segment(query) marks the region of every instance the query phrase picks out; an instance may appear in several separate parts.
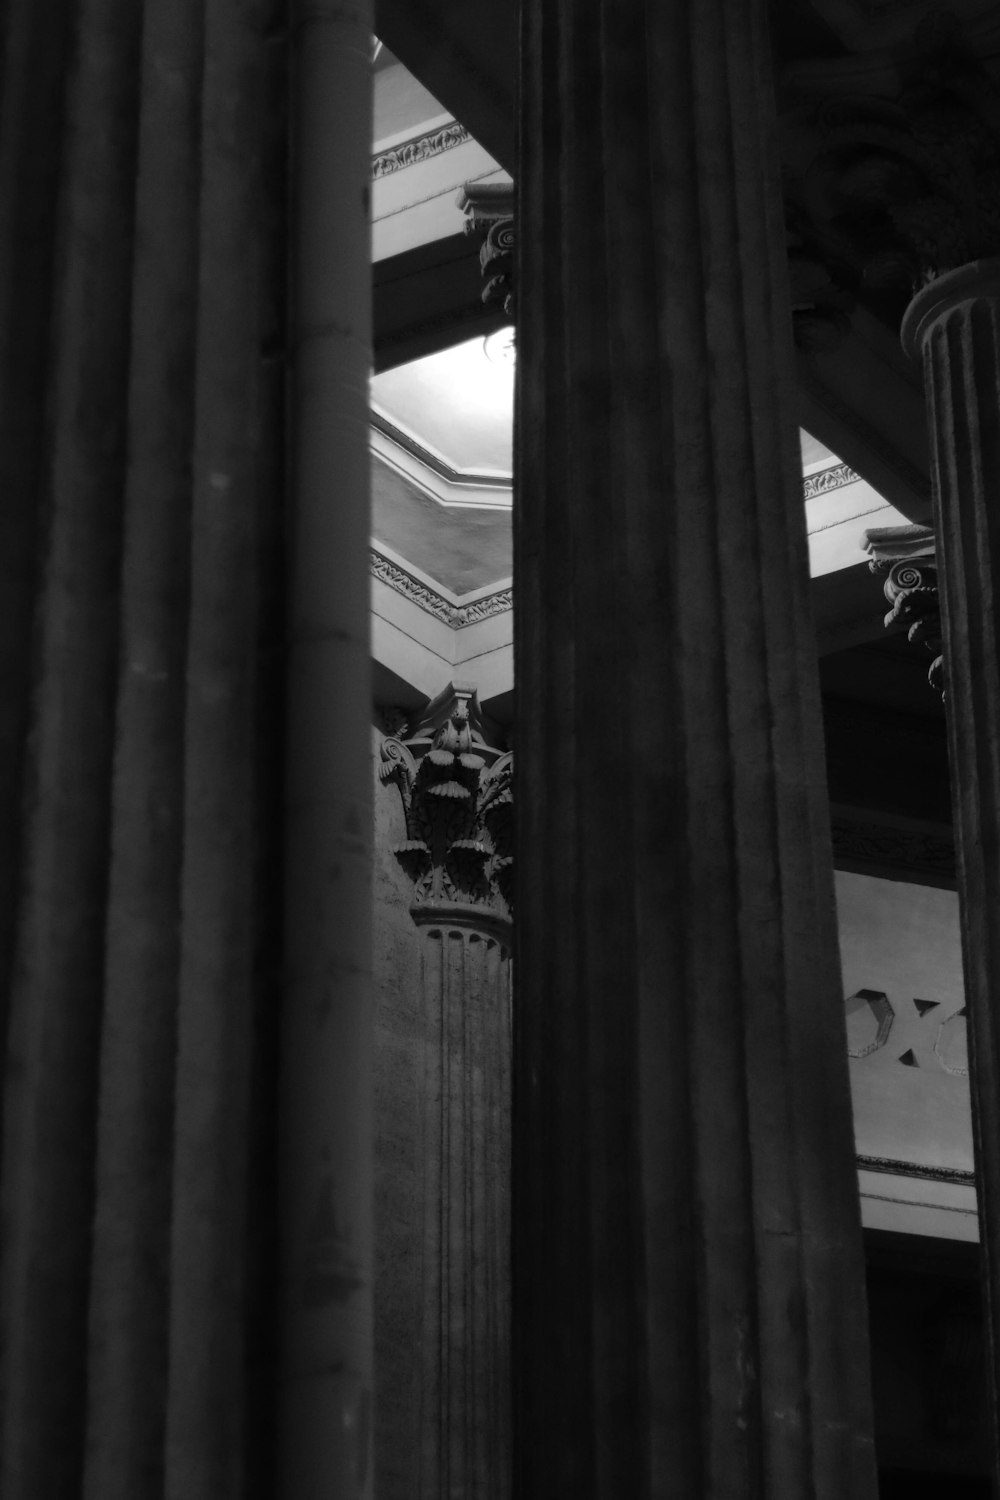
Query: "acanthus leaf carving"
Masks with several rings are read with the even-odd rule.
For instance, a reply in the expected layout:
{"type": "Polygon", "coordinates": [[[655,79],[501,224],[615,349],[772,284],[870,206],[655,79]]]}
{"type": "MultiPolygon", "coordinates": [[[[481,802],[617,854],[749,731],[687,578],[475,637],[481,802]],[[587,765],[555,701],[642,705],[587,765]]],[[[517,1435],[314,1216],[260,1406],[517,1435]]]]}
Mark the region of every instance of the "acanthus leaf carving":
{"type": "Polygon", "coordinates": [[[444,903],[480,907],[504,919],[512,914],[512,756],[488,743],[476,691],[451,684],[425,707],[407,738],[388,736],[381,742],[381,781],[396,781],[403,801],[408,836],[393,852],[414,882],[413,909],[444,903]]]}

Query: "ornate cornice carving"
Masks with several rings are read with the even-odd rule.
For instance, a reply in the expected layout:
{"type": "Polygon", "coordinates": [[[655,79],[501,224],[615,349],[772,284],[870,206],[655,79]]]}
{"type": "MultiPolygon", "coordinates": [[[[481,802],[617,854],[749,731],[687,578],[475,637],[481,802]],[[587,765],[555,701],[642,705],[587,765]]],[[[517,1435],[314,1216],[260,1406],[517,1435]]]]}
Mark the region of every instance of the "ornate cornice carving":
{"type": "Polygon", "coordinates": [[[425,611],[455,630],[510,611],[512,607],[512,589],[505,588],[463,604],[455,604],[374,549],[370,551],[370,570],[373,577],[383,582],[425,611]]]}
{"type": "Polygon", "coordinates": [[[444,152],[466,143],[472,139],[470,132],[458,122],[452,122],[438,129],[411,139],[377,153],[372,159],[372,177],[377,180],[430,159],[444,152]]]}
{"type": "Polygon", "coordinates": [[[856,1159],[859,1169],[896,1176],[943,1182],[959,1186],[975,1187],[975,1175],[972,1171],[941,1166],[929,1166],[892,1159],[859,1154],[856,1159]]]}
{"type": "MultiPolygon", "coordinates": [[[[370,551],[370,574],[454,630],[509,612],[513,606],[513,590],[508,586],[465,603],[456,604],[425,582],[418,579],[373,547],[370,551]]],[[[861,477],[845,463],[823,469],[803,478],[803,497],[805,501],[859,481],[861,477]]]]}
{"type": "Polygon", "coordinates": [[[871,572],[884,577],[884,593],[891,607],[884,619],[887,630],[901,624],[906,627],[908,640],[913,644],[925,647],[934,657],[928,672],[928,680],[932,688],[944,694],[944,672],[942,650],[942,627],[938,584],[935,536],[929,527],[915,525],[900,527],[868,529],[864,534],[862,544],[869,556],[871,572]]]}
{"type": "Polygon", "coordinates": [[[803,499],[807,501],[820,495],[860,481],[862,477],[844,462],[815,472],[803,478],[803,499]]]}
{"type": "Polygon", "coordinates": [[[831,822],[834,863],[838,867],[894,877],[954,889],[956,877],[954,840],[946,835],[896,827],[877,822],[840,816],[834,813],[831,822]]]}
{"type": "Polygon", "coordinates": [[[459,470],[450,465],[442,458],[392,422],[381,412],[374,408],[370,412],[371,427],[407,453],[448,484],[473,484],[486,490],[509,491],[512,478],[510,474],[472,470],[459,470]]]}
{"type": "Polygon", "coordinates": [[[482,298],[485,305],[501,307],[507,317],[514,318],[514,187],[509,184],[483,183],[467,183],[460,191],[456,203],[465,216],[466,233],[483,236],[480,252],[480,264],[485,283],[482,298]]]}
{"type": "Polygon", "coordinates": [[[386,736],[380,750],[380,777],[383,783],[395,782],[402,796],[408,837],[393,850],[414,883],[412,913],[417,917],[430,910],[437,916],[451,906],[460,916],[476,910],[492,921],[509,919],[512,913],[513,813],[513,755],[487,743],[477,694],[473,689],[450,684],[418,715],[410,733],[386,736]]]}

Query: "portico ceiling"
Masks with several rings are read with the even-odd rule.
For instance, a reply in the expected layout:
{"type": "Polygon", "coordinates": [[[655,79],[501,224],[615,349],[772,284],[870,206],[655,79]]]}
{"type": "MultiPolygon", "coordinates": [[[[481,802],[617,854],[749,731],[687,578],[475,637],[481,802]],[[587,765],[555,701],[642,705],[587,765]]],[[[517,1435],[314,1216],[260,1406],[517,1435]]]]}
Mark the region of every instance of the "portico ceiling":
{"type": "MultiPolygon", "coordinates": [[[[473,588],[506,585],[512,572],[510,520],[512,501],[513,361],[509,356],[509,331],[492,338],[477,337],[374,376],[372,384],[375,543],[404,566],[410,560],[426,578],[458,596],[473,588]]],[[[804,430],[800,432],[803,491],[813,577],[864,567],[860,540],[867,527],[900,524],[906,519],[820,440],[804,430]]],[[[871,609],[878,610],[877,590],[868,590],[871,609]]]]}
{"type": "MultiPolygon", "coordinates": [[[[922,376],[900,351],[894,309],[865,292],[857,303],[843,338],[802,349],[799,355],[799,420],[911,520],[927,521],[931,508],[922,376]]],[[[460,121],[496,165],[511,174],[516,168],[514,145],[517,8],[515,0],[430,0],[416,7],[407,0],[379,0],[376,19],[380,34],[450,117],[460,121]]],[[[770,9],[780,110],[790,115],[801,102],[795,93],[803,78],[848,73],[862,92],[866,79],[914,47],[920,25],[932,22],[941,8],[934,0],[773,0],[770,9]]],[[[387,257],[376,271],[377,362],[382,369],[471,334],[476,326],[495,327],[476,305],[475,246],[462,242],[456,220],[445,238],[387,257]]],[[[949,8],[978,54],[998,49],[988,33],[994,7],[983,0],[959,0],[949,8]]]]}
{"type": "MultiPolygon", "coordinates": [[[[502,71],[513,55],[500,23],[505,8],[439,2],[417,11],[391,0],[381,11],[391,22],[391,41],[424,68],[419,80],[386,48],[377,62],[373,161],[377,371],[372,382],[374,533],[378,597],[388,602],[394,641],[419,636],[424,615],[431,616],[441,652],[443,633],[489,632],[495,669],[500,616],[510,609],[513,391],[510,330],[481,306],[477,243],[464,235],[457,193],[466,180],[504,180],[511,156],[512,96],[502,71]]],[[[868,527],[902,524],[926,503],[921,380],[876,319],[860,314],[848,347],[803,357],[801,365],[803,491],[820,647],[829,650],[878,636],[883,609],[860,548],[868,527]]],[[[796,35],[838,49],[829,29],[803,24],[800,13],[796,35]]]]}

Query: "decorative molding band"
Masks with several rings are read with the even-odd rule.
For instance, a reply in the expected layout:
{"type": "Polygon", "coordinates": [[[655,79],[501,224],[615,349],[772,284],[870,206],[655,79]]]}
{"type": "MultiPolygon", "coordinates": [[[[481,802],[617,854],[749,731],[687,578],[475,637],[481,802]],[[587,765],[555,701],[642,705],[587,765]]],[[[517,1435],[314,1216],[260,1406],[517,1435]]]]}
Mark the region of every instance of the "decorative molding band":
{"type": "Polygon", "coordinates": [[[857,482],[861,480],[861,476],[846,463],[841,463],[815,472],[803,478],[803,497],[806,502],[820,495],[857,482]]]}
{"type": "Polygon", "coordinates": [[[376,154],[372,160],[372,177],[376,180],[425,161],[472,140],[471,132],[456,121],[429,133],[416,137],[376,154]]]}
{"type": "Polygon", "coordinates": [[[954,889],[955,883],[955,852],[953,840],[947,836],[834,817],[832,821],[832,839],[835,866],[848,869],[866,869],[874,874],[891,872],[897,877],[954,889]]]}
{"type": "Polygon", "coordinates": [[[373,408],[370,413],[370,426],[447,483],[473,485],[487,489],[510,491],[513,475],[501,475],[470,471],[457,470],[393,423],[379,411],[373,408]]]}
{"type": "Polygon", "coordinates": [[[903,1161],[863,1155],[859,1154],[856,1158],[858,1169],[892,1175],[973,1187],[975,1186],[975,1172],[961,1169],[944,1167],[930,1167],[903,1161]]]}
{"type": "Polygon", "coordinates": [[[512,608],[512,590],[507,588],[463,604],[455,604],[426,584],[420,581],[372,548],[371,553],[371,574],[424,610],[455,630],[507,612],[512,608]]]}

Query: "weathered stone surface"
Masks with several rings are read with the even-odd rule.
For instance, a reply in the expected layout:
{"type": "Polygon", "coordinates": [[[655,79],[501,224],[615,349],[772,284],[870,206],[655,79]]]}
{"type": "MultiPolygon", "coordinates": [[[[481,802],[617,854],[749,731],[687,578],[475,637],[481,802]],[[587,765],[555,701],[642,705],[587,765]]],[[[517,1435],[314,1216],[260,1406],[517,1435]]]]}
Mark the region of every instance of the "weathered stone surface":
{"type": "Polygon", "coordinates": [[[377,1154],[377,1263],[376,1346],[379,1374],[376,1413],[378,1492],[389,1500],[407,1500],[415,1494],[438,1500],[467,1495],[502,1500],[511,1494],[510,1333],[510,757],[486,742],[475,693],[448,687],[407,727],[380,741],[376,756],[380,789],[376,802],[377,1154]]]}
{"type": "MultiPolygon", "coordinates": [[[[274,1494],[274,1112],[282,822],[282,652],[304,623],[283,618],[284,448],[287,191],[286,41],[266,0],[60,0],[43,13],[18,0],[4,11],[0,259],[0,369],[5,505],[13,545],[3,564],[19,574],[0,614],[4,676],[2,871],[5,998],[0,1316],[0,1487],[8,1500],[206,1500],[274,1494]]],[[[358,280],[368,281],[365,187],[370,142],[361,126],[355,204],[358,280]]],[[[361,480],[356,626],[367,667],[367,519],[361,480]]],[[[314,1045],[315,1069],[297,1073],[299,1096],[332,1084],[314,1045]]],[[[333,679],[320,670],[309,686],[324,728],[333,679]]],[[[313,761],[295,786],[317,827],[313,761]]],[[[322,921],[335,909],[315,883],[307,892],[322,921]]],[[[364,84],[371,25],[359,11],[364,84]]],[[[367,805],[367,741],[355,745],[367,805]]],[[[356,443],[362,477],[369,465],[362,420],[356,443]]],[[[298,897],[317,870],[296,865],[298,897]]],[[[358,352],[363,413],[368,357],[358,352]]],[[[307,1378],[299,1380],[296,1404],[309,1409],[307,1378]]]]}
{"type": "Polygon", "coordinates": [[[550,1500],[619,1500],[622,1495],[865,1497],[874,1496],[861,1251],[814,652],[806,601],[808,577],[792,410],[790,308],[763,4],[555,1],[525,8],[517,269],[519,376],[517,504],[518,858],[514,1122],[514,1375],[518,1494],[550,1500]]]}
{"type": "MultiPolygon", "coordinates": [[[[992,1405],[995,1421],[1000,1380],[1000,1023],[995,1002],[1000,973],[1000,929],[996,920],[1000,891],[1000,764],[997,751],[1000,740],[1000,520],[995,491],[1000,452],[1000,259],[975,262],[934,280],[914,297],[903,324],[904,347],[923,364],[927,392],[934,476],[934,520],[942,598],[952,792],[962,927],[971,1090],[994,1399],[992,1405]]],[[[937,1053],[945,1067],[962,1065],[957,1027],[942,1037],[937,1053]]]]}

